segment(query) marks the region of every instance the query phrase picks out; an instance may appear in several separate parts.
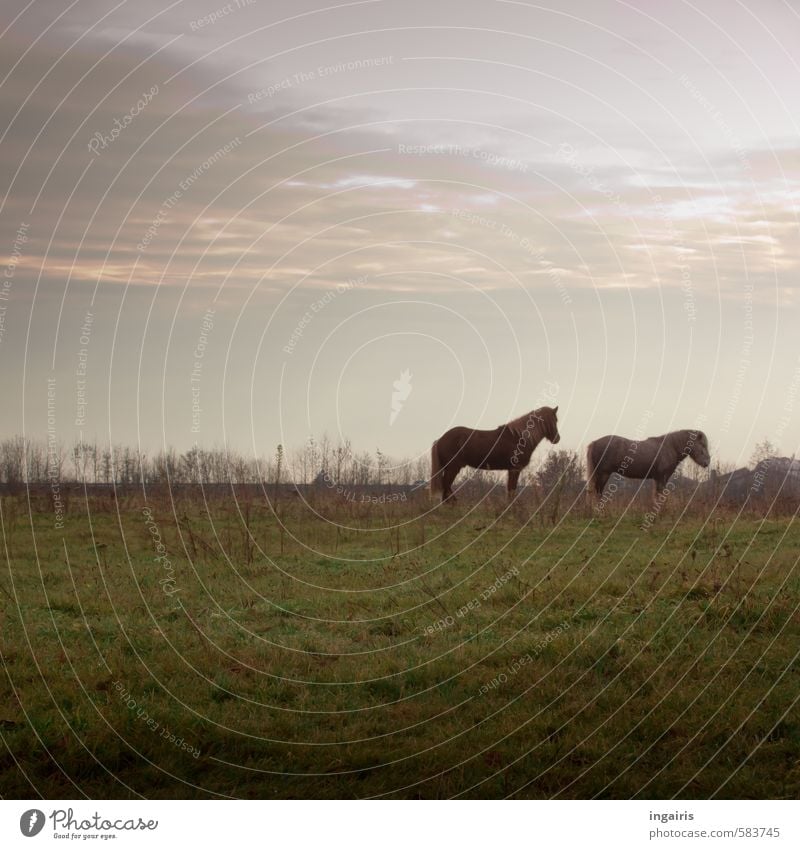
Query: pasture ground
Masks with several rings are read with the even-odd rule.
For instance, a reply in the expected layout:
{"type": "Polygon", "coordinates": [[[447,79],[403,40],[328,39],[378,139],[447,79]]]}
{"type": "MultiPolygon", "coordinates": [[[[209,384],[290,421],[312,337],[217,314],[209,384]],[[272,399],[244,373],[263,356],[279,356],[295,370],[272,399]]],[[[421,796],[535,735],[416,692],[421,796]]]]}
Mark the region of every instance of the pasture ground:
{"type": "Polygon", "coordinates": [[[799,538],[796,519],[681,512],[674,504],[647,530],[641,530],[642,510],[597,518],[583,509],[551,520],[545,505],[463,504],[430,512],[427,500],[393,504],[281,501],[273,514],[263,501],[184,494],[163,493],[143,495],[71,497],[61,530],[46,497],[6,496],[1,501],[5,568],[0,576],[0,652],[5,671],[0,683],[0,793],[4,798],[351,797],[681,798],[795,798],[800,795],[799,538]]]}

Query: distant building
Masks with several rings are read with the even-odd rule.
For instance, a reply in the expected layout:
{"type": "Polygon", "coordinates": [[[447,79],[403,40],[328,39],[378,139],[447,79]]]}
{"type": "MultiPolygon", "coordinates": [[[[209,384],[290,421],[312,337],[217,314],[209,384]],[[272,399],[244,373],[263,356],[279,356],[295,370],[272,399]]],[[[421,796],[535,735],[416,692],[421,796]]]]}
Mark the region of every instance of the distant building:
{"type": "Polygon", "coordinates": [[[754,494],[761,494],[768,498],[795,498],[800,497],[800,461],[794,458],[778,457],[770,457],[759,462],[753,472],[753,479],[750,490],[754,494]]]}
{"type": "Polygon", "coordinates": [[[753,473],[749,468],[743,467],[729,473],[719,474],[712,469],[708,480],[702,485],[702,491],[720,503],[735,503],[740,504],[747,500],[752,483],[753,473]]]}

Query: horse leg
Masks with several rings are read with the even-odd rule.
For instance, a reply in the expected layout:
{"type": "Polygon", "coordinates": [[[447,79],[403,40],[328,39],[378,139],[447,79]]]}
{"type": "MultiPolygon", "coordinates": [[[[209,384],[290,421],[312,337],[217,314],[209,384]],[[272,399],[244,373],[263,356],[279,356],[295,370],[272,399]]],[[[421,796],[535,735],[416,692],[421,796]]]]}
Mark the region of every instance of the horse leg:
{"type": "Polygon", "coordinates": [[[600,510],[604,504],[603,499],[603,493],[610,476],[609,474],[596,471],[593,482],[595,491],[595,502],[594,506],[596,510],[600,510]]]}
{"type": "Polygon", "coordinates": [[[606,473],[601,473],[595,475],[595,489],[597,497],[602,497],[603,492],[606,485],[610,477],[610,475],[606,473]]]}
{"type": "Polygon", "coordinates": [[[670,475],[665,476],[654,477],[654,483],[652,509],[652,514],[654,518],[658,515],[666,503],[669,495],[669,488],[668,486],[670,475]]]}
{"type": "Polygon", "coordinates": [[[507,491],[509,502],[513,500],[516,494],[517,484],[522,470],[508,470],[507,491]]]}
{"type": "Polygon", "coordinates": [[[452,485],[461,468],[454,468],[452,464],[448,464],[442,471],[442,503],[448,502],[455,503],[457,499],[452,492],[452,485]]]}

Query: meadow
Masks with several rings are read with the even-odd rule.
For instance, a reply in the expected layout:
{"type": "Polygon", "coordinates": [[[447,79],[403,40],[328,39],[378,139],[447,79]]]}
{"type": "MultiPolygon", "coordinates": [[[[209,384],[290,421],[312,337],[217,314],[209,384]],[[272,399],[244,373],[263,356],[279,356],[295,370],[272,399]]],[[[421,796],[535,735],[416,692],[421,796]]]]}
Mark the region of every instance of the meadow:
{"type": "Polygon", "coordinates": [[[250,493],[207,494],[199,487],[109,494],[73,493],[66,500],[61,528],[48,494],[3,496],[0,502],[5,563],[0,579],[0,651],[5,671],[0,683],[0,793],[1,797],[98,798],[452,798],[795,798],[800,794],[799,533],[794,515],[772,516],[671,504],[645,529],[640,506],[596,513],[582,505],[552,509],[523,495],[510,507],[498,497],[432,509],[425,494],[395,501],[280,498],[271,503],[250,493]]]}

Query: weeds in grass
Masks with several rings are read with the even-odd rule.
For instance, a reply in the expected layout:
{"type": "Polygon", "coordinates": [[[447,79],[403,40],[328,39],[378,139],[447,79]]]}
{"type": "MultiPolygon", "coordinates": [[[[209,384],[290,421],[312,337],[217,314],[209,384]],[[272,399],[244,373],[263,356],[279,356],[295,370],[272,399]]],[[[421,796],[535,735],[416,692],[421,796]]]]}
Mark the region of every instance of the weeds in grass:
{"type": "Polygon", "coordinates": [[[52,515],[26,511],[20,498],[4,496],[0,508],[8,570],[0,585],[3,601],[1,698],[9,708],[1,720],[0,795],[29,796],[32,788],[48,797],[190,796],[321,797],[408,796],[634,796],[644,787],[649,797],[710,796],[723,786],[725,796],[792,796],[800,792],[800,774],[789,756],[799,732],[790,710],[800,697],[796,666],[800,552],[794,519],[698,511],[682,517],[678,501],[644,534],[640,511],[615,505],[599,520],[560,493],[544,502],[522,494],[510,508],[502,499],[433,508],[425,497],[389,505],[340,504],[320,497],[316,514],[300,500],[154,493],[71,500],[62,533],[53,528],[52,515]],[[198,756],[162,739],[126,708],[108,683],[118,681],[175,740],[190,741],[198,756]],[[171,597],[164,592],[165,568],[141,514],[149,508],[181,590],[171,597]],[[545,639],[565,621],[557,639],[545,639]]]}

